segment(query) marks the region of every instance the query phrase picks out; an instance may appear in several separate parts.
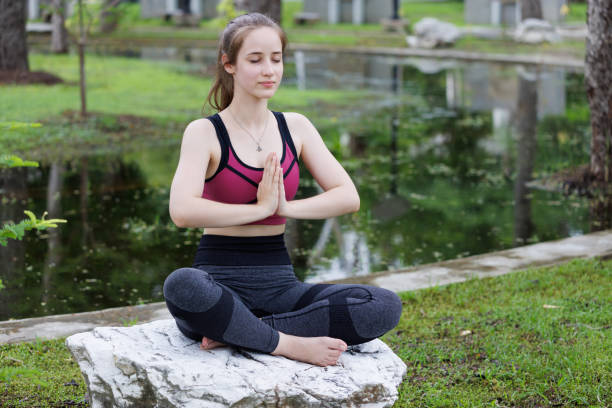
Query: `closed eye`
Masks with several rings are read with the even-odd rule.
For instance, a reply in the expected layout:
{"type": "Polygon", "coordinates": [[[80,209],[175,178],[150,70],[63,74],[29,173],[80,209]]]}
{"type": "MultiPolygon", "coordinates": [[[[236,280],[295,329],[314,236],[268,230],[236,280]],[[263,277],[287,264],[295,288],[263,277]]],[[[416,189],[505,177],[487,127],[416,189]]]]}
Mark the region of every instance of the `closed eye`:
{"type": "MultiPolygon", "coordinates": [[[[252,60],[249,62],[254,63],[258,63],[261,61],[259,60],[252,60]]],[[[271,60],[275,63],[279,63],[283,61],[282,60],[271,60]]]]}

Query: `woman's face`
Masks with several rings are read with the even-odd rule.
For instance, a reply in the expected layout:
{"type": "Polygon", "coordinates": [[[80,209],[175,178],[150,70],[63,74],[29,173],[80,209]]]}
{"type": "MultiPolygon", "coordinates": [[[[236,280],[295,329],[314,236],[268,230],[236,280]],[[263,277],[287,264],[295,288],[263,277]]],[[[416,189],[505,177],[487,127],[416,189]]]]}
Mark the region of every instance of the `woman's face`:
{"type": "MultiPolygon", "coordinates": [[[[260,27],[250,32],[245,38],[237,56],[236,65],[226,64],[225,68],[228,73],[233,74],[234,82],[234,92],[245,92],[259,98],[269,98],[273,96],[281,81],[283,73],[282,44],[278,34],[272,27],[260,27]]],[[[223,60],[226,61],[226,55],[223,60]]]]}

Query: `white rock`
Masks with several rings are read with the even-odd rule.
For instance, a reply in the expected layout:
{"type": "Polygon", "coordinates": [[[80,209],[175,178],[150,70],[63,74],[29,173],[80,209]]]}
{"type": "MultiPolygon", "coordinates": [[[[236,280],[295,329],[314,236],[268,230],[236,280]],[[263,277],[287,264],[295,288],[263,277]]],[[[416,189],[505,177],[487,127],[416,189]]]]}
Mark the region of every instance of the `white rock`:
{"type": "Polygon", "coordinates": [[[450,23],[441,21],[434,18],[426,17],[417,22],[414,27],[414,32],[415,36],[407,36],[407,45],[428,48],[432,48],[443,45],[451,45],[462,35],[455,25],[450,23]]]}
{"type": "Polygon", "coordinates": [[[378,339],[356,346],[351,346],[340,357],[336,366],[321,367],[263,353],[253,352],[234,347],[223,347],[211,350],[201,350],[198,343],[183,336],[178,330],[172,318],[129,327],[99,327],[89,332],[72,335],[66,339],[66,344],[78,363],[87,383],[91,407],[98,407],[227,407],[279,406],[288,407],[389,407],[397,398],[397,389],[406,371],[406,366],[385,343],[378,339]]]}
{"type": "Polygon", "coordinates": [[[540,43],[545,41],[550,42],[556,42],[560,41],[560,37],[556,32],[554,27],[549,22],[537,19],[526,19],[518,25],[514,33],[514,37],[515,41],[527,43],[540,43]]]}

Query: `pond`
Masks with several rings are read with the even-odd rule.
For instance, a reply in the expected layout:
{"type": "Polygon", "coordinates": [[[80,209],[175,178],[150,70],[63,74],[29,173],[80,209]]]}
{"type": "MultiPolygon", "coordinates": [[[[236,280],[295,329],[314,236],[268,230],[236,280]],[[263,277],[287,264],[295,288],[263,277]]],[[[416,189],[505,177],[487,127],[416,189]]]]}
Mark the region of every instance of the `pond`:
{"type": "MultiPolygon", "coordinates": [[[[589,162],[589,133],[588,106],[581,73],[566,69],[321,52],[293,52],[286,56],[284,86],[305,89],[367,89],[379,96],[370,100],[354,100],[351,109],[336,112],[337,118],[319,129],[327,145],[350,173],[361,195],[360,212],[322,221],[288,220],[286,239],[298,278],[312,283],[484,253],[542,241],[589,233],[594,222],[587,199],[564,193],[562,184],[549,182],[559,170],[589,162]]],[[[191,265],[202,230],[175,228],[168,215],[168,194],[180,147],[175,136],[167,141],[123,152],[120,145],[103,153],[61,161],[41,162],[41,167],[0,171],[0,220],[21,220],[24,208],[68,220],[67,224],[0,247],[0,276],[7,287],[0,291],[0,320],[85,311],[164,300],[161,291],[164,278],[175,268],[191,265]]],[[[133,58],[172,60],[178,69],[211,73],[215,52],[181,48],[139,47],[119,50],[101,49],[97,52],[126,55],[133,58]]],[[[317,186],[302,165],[298,199],[318,193],[317,186]]],[[[323,108],[309,119],[316,124],[327,114],[323,108]]]]}

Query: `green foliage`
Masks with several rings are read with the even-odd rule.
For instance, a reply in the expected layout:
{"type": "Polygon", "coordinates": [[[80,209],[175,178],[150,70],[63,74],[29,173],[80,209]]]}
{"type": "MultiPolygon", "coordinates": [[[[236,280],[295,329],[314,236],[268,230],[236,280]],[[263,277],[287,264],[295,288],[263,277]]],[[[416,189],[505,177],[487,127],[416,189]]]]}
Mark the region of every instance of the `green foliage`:
{"type": "Polygon", "coordinates": [[[225,27],[232,19],[236,18],[239,14],[234,5],[233,0],[221,0],[215,9],[217,9],[218,17],[214,19],[211,24],[216,27],[221,29],[225,27]]]}
{"type": "Polygon", "coordinates": [[[10,121],[0,121],[0,128],[2,128],[5,130],[14,130],[32,128],[38,128],[42,127],[41,123],[29,123],[10,121]]]}
{"type": "Polygon", "coordinates": [[[122,325],[126,327],[133,326],[137,324],[139,320],[138,317],[134,317],[136,318],[130,320],[122,318],[120,318],[120,321],[122,325]]]}
{"type": "Polygon", "coordinates": [[[0,168],[27,167],[37,167],[39,166],[38,162],[34,161],[29,161],[25,160],[25,161],[17,156],[13,155],[2,155],[0,158],[0,168]]]}
{"type": "MultiPolygon", "coordinates": [[[[11,222],[4,224],[0,230],[0,245],[6,246],[9,238],[19,240],[23,238],[25,231],[33,229],[42,230],[52,227],[57,227],[57,223],[67,222],[66,220],[58,219],[45,220],[46,211],[40,220],[30,211],[27,210],[23,212],[30,218],[17,224],[11,222]]],[[[0,155],[0,168],[6,167],[10,168],[15,167],[38,167],[38,163],[34,161],[25,161],[17,156],[9,154],[0,155]]],[[[41,123],[5,122],[0,122],[0,126],[8,130],[35,128],[40,127],[41,123]]],[[[0,280],[0,290],[3,287],[0,280]]]]}
{"type": "MultiPolygon", "coordinates": [[[[113,19],[117,21],[117,26],[128,26],[140,20],[140,5],[122,2],[113,7],[108,9],[109,19],[113,19]]],[[[101,20],[101,14],[105,7],[104,0],[88,0],[82,2],[84,25],[86,27],[92,27],[94,31],[99,31],[101,20]]],[[[70,17],[66,18],[65,23],[67,29],[72,32],[78,32],[79,17],[78,4],[75,7],[75,11],[70,17]]]]}
{"type": "Polygon", "coordinates": [[[57,223],[64,223],[67,221],[63,219],[54,219],[46,220],[44,219],[47,213],[45,211],[41,219],[37,219],[35,215],[31,211],[25,210],[24,212],[30,219],[24,220],[17,224],[10,222],[2,226],[0,230],[0,245],[6,246],[9,238],[11,239],[20,240],[24,237],[25,231],[34,229],[41,230],[45,230],[52,227],[57,227],[57,223]]]}

